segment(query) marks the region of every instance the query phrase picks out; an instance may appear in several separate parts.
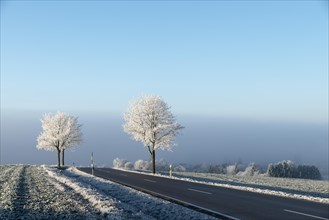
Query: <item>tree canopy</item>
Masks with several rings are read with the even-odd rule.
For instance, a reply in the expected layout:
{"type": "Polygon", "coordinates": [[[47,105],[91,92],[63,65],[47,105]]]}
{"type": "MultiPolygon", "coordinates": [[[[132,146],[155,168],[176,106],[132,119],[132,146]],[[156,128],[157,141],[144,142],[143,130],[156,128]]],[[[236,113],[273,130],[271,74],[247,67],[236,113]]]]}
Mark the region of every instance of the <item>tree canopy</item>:
{"type": "Polygon", "coordinates": [[[176,136],[180,131],[184,127],[177,123],[176,119],[170,110],[170,107],[164,102],[160,96],[149,95],[145,95],[139,99],[134,100],[131,104],[128,110],[124,115],[125,123],[123,126],[125,132],[131,135],[134,140],[142,142],[152,156],[153,164],[153,174],[155,171],[155,149],[167,150],[171,150],[172,146],[174,146],[174,140],[176,136]]]}
{"type": "Polygon", "coordinates": [[[82,137],[81,126],[83,125],[78,124],[78,117],[71,116],[66,113],[61,112],[57,112],[53,117],[50,113],[45,114],[41,120],[42,126],[42,131],[37,139],[37,148],[49,151],[57,150],[58,154],[58,166],[60,166],[60,152],[62,152],[62,165],[64,165],[64,150],[68,148],[74,147],[82,142],[82,137]]]}

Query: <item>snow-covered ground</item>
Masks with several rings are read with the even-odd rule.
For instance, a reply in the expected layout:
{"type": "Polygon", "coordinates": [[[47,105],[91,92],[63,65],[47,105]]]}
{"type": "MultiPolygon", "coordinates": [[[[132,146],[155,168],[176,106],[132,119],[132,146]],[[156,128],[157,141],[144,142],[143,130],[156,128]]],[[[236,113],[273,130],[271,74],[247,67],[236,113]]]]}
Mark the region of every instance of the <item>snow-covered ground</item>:
{"type": "Polygon", "coordinates": [[[45,173],[45,172],[41,167],[35,166],[11,165],[1,165],[0,170],[0,219],[98,219],[99,215],[92,205],[65,185],[59,183],[45,173]]]}
{"type": "Polygon", "coordinates": [[[73,167],[66,170],[59,170],[53,167],[44,166],[22,165],[0,165],[0,219],[213,219],[213,217],[192,210],[146,194],[109,181],[94,177],[79,171],[73,167]]]}

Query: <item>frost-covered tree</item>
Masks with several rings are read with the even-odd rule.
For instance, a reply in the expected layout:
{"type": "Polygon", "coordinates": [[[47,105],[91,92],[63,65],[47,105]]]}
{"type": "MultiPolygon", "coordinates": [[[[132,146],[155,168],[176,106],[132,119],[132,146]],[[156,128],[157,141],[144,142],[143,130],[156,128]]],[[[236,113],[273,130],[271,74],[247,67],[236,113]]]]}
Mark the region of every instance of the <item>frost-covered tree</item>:
{"type": "Polygon", "coordinates": [[[129,170],[133,170],[134,166],[131,162],[127,162],[126,164],[125,162],[124,169],[129,170]]]}
{"type": "Polygon", "coordinates": [[[289,160],[285,160],[274,164],[269,164],[267,172],[268,175],[272,177],[282,177],[293,178],[295,175],[295,170],[296,170],[294,162],[289,160]]]}
{"type": "Polygon", "coordinates": [[[239,172],[237,163],[233,164],[235,165],[230,165],[226,167],[226,174],[231,175],[235,175],[239,172]]]}
{"type": "Polygon", "coordinates": [[[113,161],[113,167],[116,168],[124,168],[125,164],[129,161],[125,159],[115,158],[113,161]]]}
{"type": "Polygon", "coordinates": [[[225,167],[222,165],[210,165],[208,171],[210,173],[225,174],[225,167]]]}
{"type": "Polygon", "coordinates": [[[153,175],[155,172],[155,152],[157,149],[166,150],[171,150],[171,148],[174,144],[174,139],[175,137],[183,127],[177,123],[175,118],[173,114],[171,113],[170,108],[159,96],[148,95],[133,101],[130,106],[128,110],[124,115],[125,123],[123,126],[125,132],[131,135],[134,140],[142,142],[149,152],[152,157],[152,169],[153,175]]]}
{"type": "Polygon", "coordinates": [[[259,171],[256,166],[255,163],[250,163],[245,169],[245,171],[241,171],[236,175],[243,176],[254,176],[259,174],[259,171]]]}
{"type": "Polygon", "coordinates": [[[151,163],[149,161],[137,160],[134,164],[134,169],[137,170],[151,170],[151,163]]]}
{"type": "Polygon", "coordinates": [[[37,139],[37,148],[40,149],[51,151],[57,150],[58,168],[61,165],[64,166],[64,153],[65,149],[73,147],[81,143],[82,142],[82,138],[81,125],[77,123],[78,117],[71,116],[66,113],[61,112],[57,112],[53,117],[50,113],[44,115],[41,120],[42,126],[42,131],[37,139]],[[62,163],[60,164],[60,154],[62,151],[62,163]]]}
{"type": "Polygon", "coordinates": [[[267,172],[267,175],[271,177],[293,178],[316,179],[320,179],[322,178],[318,168],[314,166],[308,165],[300,165],[296,167],[293,161],[288,160],[286,161],[282,161],[275,164],[269,164],[267,172]]]}
{"type": "Polygon", "coordinates": [[[174,171],[177,172],[186,172],[186,168],[184,166],[180,165],[179,165],[175,167],[174,166],[174,171]]]}
{"type": "Polygon", "coordinates": [[[310,179],[314,179],[318,180],[322,179],[322,178],[321,174],[319,170],[316,166],[306,165],[299,165],[297,168],[297,178],[310,179]]]}

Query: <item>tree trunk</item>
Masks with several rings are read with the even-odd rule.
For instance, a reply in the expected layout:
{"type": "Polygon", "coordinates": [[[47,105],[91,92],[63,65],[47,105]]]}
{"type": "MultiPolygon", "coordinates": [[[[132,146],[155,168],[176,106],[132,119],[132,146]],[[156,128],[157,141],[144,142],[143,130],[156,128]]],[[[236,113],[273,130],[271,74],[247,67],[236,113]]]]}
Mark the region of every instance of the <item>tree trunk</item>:
{"type": "Polygon", "coordinates": [[[155,174],[155,150],[153,146],[152,155],[152,173],[155,174]]]}
{"type": "Polygon", "coordinates": [[[62,166],[64,166],[64,149],[62,149],[62,166]]]}
{"type": "Polygon", "coordinates": [[[58,147],[57,150],[57,155],[58,163],[58,167],[60,167],[60,151],[58,147]]]}

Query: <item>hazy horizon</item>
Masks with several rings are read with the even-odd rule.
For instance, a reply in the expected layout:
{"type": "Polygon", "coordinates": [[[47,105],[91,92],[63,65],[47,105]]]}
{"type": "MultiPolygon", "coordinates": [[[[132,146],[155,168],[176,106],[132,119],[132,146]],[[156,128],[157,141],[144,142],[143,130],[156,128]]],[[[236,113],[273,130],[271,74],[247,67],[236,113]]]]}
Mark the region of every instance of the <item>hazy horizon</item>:
{"type": "MultiPolygon", "coordinates": [[[[328,124],[291,122],[280,122],[260,120],[189,116],[178,115],[177,119],[185,128],[177,138],[176,144],[172,152],[156,151],[157,159],[164,159],[173,164],[183,163],[194,164],[212,164],[233,163],[241,161],[245,164],[253,162],[263,165],[284,160],[292,160],[299,164],[317,165],[324,172],[328,172],[328,147],[328,124]]],[[[93,151],[96,164],[100,166],[106,165],[111,166],[114,159],[118,157],[134,162],[139,159],[148,160],[150,156],[146,149],[142,144],[131,139],[122,129],[123,117],[116,113],[100,114],[84,113],[77,115],[82,126],[83,137],[84,141],[80,146],[76,147],[75,151],[67,150],[65,159],[68,166],[73,164],[88,166],[90,162],[90,155],[93,151]]],[[[41,124],[40,119],[45,112],[36,111],[18,112],[2,111],[1,116],[1,163],[55,164],[56,164],[56,153],[36,149],[36,139],[41,131],[41,124]]]]}

